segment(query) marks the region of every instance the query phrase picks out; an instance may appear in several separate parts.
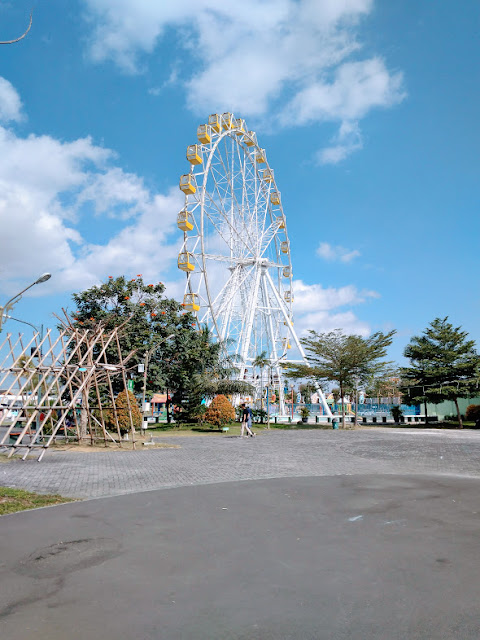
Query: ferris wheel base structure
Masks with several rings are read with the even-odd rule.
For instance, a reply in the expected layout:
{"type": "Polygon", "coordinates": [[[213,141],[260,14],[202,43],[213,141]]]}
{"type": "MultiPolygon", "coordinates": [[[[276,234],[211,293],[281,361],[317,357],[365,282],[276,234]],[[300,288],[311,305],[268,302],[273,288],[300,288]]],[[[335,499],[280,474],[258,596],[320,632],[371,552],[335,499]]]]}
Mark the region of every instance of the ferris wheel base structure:
{"type": "MultiPolygon", "coordinates": [[[[283,363],[294,362],[286,356],[294,343],[299,353],[301,363],[309,364],[293,326],[293,311],[292,268],[286,220],[279,191],[264,149],[259,146],[255,132],[249,131],[244,120],[227,113],[210,115],[207,122],[197,128],[197,143],[187,147],[187,157],[191,171],[181,176],[179,186],[185,196],[185,207],[178,213],[177,224],[184,236],[182,248],[178,257],[178,267],[187,275],[183,307],[196,315],[199,325],[207,325],[222,344],[238,371],[237,379],[252,382],[259,392],[253,361],[263,353],[270,373],[274,375],[278,387],[279,413],[286,415],[285,407],[283,363]]],[[[326,415],[332,415],[322,390],[318,391],[326,415]]]]}

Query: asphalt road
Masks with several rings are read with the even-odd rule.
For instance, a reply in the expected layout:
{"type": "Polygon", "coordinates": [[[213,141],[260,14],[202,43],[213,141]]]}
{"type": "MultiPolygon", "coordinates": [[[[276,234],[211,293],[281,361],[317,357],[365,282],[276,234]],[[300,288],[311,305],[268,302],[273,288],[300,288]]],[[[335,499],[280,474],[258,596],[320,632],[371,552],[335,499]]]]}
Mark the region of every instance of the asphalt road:
{"type": "Polygon", "coordinates": [[[151,640],[349,640],[477,640],[480,636],[480,540],[479,536],[480,488],[477,478],[365,473],[358,475],[286,478],[198,485],[126,494],[0,517],[0,637],[10,640],[151,640]]]}

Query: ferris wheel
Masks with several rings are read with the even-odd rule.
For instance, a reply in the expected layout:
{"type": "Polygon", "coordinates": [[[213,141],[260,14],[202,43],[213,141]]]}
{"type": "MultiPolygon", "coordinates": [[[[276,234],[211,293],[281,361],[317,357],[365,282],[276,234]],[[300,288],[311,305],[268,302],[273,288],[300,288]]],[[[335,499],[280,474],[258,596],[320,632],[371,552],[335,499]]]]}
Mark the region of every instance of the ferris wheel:
{"type": "MultiPolygon", "coordinates": [[[[279,413],[284,415],[284,382],[281,363],[291,361],[288,357],[292,344],[296,346],[303,362],[308,362],[293,326],[292,304],[293,300],[290,246],[280,192],[263,148],[259,146],[255,132],[248,130],[244,120],[229,113],[209,115],[208,123],[199,126],[197,132],[198,142],[186,148],[191,171],[181,176],[179,186],[185,196],[185,205],[177,218],[177,225],[184,233],[184,241],[178,259],[178,267],[187,274],[183,305],[186,310],[196,313],[199,324],[206,324],[236,362],[239,379],[256,383],[253,363],[258,354],[266,353],[268,367],[278,393],[279,413]]],[[[328,407],[322,392],[323,406],[328,407]]]]}

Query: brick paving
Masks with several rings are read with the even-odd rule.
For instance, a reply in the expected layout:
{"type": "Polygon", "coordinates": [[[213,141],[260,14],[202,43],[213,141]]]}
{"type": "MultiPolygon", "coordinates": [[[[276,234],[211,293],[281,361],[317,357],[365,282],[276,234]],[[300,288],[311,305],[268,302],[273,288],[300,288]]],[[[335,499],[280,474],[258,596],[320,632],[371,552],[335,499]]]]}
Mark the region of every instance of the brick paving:
{"type": "Polygon", "coordinates": [[[157,437],[155,441],[179,445],[180,448],[82,453],[48,450],[40,464],[35,460],[14,460],[0,464],[0,485],[79,498],[93,498],[165,488],[241,480],[288,477],[345,475],[378,473],[397,474],[440,474],[475,477],[480,477],[480,431],[450,431],[376,428],[343,431],[311,430],[262,432],[254,439],[220,436],[177,437],[173,436],[157,437]]]}

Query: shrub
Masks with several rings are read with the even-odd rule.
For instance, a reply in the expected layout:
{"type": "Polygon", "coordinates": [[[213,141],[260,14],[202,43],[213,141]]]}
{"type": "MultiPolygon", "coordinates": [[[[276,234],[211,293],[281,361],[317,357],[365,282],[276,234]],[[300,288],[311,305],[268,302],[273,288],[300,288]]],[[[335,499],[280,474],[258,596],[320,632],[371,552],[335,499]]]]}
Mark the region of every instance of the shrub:
{"type": "Polygon", "coordinates": [[[391,409],[391,413],[394,421],[397,424],[401,422],[401,418],[403,418],[403,413],[399,405],[393,405],[391,409]]]}
{"type": "Polygon", "coordinates": [[[308,418],[310,414],[310,409],[306,406],[302,406],[299,411],[300,414],[302,418],[308,418]]]}
{"type": "Polygon", "coordinates": [[[224,395],[217,395],[205,412],[205,421],[214,425],[221,427],[235,419],[235,411],[232,405],[224,395]]]}
{"type": "MultiPolygon", "coordinates": [[[[131,426],[129,415],[129,410],[127,398],[127,392],[130,406],[132,421],[135,429],[139,429],[142,424],[142,415],[138,406],[137,400],[132,392],[128,390],[125,390],[119,393],[115,401],[115,405],[117,410],[117,415],[120,431],[122,434],[129,433],[131,426]]],[[[113,410],[110,410],[106,419],[106,420],[110,429],[116,430],[116,424],[113,410]]]]}
{"type": "Polygon", "coordinates": [[[260,418],[260,423],[262,424],[264,423],[264,419],[267,417],[267,413],[266,410],[262,409],[254,409],[253,412],[253,417],[256,418],[260,418]]]}
{"type": "Polygon", "coordinates": [[[480,405],[476,405],[472,404],[467,407],[465,416],[467,421],[472,421],[474,422],[480,419],[480,405]]]}

